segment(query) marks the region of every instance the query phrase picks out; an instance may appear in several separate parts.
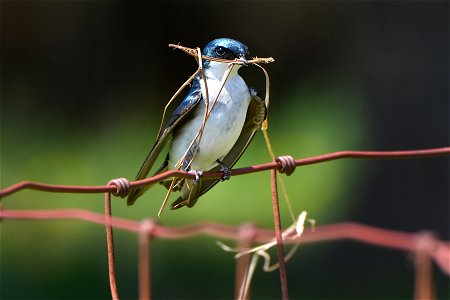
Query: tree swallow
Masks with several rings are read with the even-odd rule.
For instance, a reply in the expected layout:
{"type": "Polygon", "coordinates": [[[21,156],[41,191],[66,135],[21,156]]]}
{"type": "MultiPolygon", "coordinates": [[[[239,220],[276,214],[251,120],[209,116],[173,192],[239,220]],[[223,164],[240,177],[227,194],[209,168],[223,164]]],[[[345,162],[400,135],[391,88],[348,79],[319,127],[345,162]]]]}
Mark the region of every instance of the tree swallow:
{"type": "MultiPolygon", "coordinates": [[[[206,80],[210,110],[215,98],[219,95],[206,123],[199,143],[193,141],[202,126],[206,107],[205,102],[207,98],[205,84],[201,73],[194,78],[190,91],[161,130],[153,147],[136,176],[136,181],[146,178],[157,158],[167,143],[172,142],[165,160],[155,174],[159,174],[168,170],[177,170],[201,172],[206,171],[216,172],[221,170],[226,174],[241,156],[266,117],[266,107],[264,102],[253,88],[249,88],[237,71],[241,65],[236,64],[233,68],[221,91],[222,80],[228,69],[228,63],[204,60],[203,65],[206,80]]],[[[182,191],[180,196],[171,206],[172,210],[185,206],[192,207],[200,196],[204,194],[217,183],[219,179],[194,180],[190,179],[180,179],[172,188],[176,191],[182,191]]],[[[208,43],[201,54],[211,57],[232,60],[236,59],[246,63],[249,54],[247,46],[238,41],[227,38],[219,38],[208,43]]],[[[150,186],[131,189],[127,202],[131,206],[150,186]]],[[[172,182],[168,181],[160,183],[169,188],[172,182]]]]}

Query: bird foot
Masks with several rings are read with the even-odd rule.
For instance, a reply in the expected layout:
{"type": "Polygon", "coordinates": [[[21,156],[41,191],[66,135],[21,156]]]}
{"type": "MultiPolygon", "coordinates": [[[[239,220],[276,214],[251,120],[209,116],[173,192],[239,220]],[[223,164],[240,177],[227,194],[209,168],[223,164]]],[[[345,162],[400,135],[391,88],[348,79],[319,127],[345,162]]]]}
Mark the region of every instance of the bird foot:
{"type": "Polygon", "coordinates": [[[217,161],[221,167],[220,170],[220,171],[224,173],[223,177],[218,180],[222,181],[229,180],[231,176],[231,170],[228,166],[221,162],[222,161],[217,160],[217,161]]]}
{"type": "Polygon", "coordinates": [[[200,181],[203,174],[203,172],[202,171],[192,170],[188,172],[192,174],[196,177],[195,178],[193,181],[194,184],[198,184],[200,181]]]}

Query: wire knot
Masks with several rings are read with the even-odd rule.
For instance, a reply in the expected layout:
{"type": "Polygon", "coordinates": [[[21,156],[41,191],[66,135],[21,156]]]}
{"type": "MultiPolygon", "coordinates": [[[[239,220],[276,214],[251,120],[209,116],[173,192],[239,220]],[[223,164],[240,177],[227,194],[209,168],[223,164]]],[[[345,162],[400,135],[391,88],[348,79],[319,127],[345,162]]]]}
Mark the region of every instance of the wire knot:
{"type": "Polygon", "coordinates": [[[414,240],[416,251],[416,252],[421,253],[423,253],[432,256],[433,254],[436,250],[438,246],[437,240],[435,235],[433,232],[427,231],[423,231],[416,233],[415,240],[414,240]]]}
{"type": "Polygon", "coordinates": [[[280,174],[281,173],[285,173],[288,177],[289,176],[295,171],[296,167],[295,159],[291,156],[288,155],[284,156],[279,156],[275,158],[275,161],[281,164],[281,169],[279,169],[280,174]]]}
{"type": "Polygon", "coordinates": [[[125,178],[119,178],[111,180],[110,180],[107,185],[112,185],[116,187],[116,190],[111,193],[115,196],[117,196],[123,198],[127,196],[129,194],[131,187],[131,185],[129,181],[125,178]]]}
{"type": "Polygon", "coordinates": [[[145,219],[140,222],[139,231],[142,234],[148,237],[149,235],[150,237],[155,229],[156,229],[157,225],[155,221],[151,219],[145,219]]]}

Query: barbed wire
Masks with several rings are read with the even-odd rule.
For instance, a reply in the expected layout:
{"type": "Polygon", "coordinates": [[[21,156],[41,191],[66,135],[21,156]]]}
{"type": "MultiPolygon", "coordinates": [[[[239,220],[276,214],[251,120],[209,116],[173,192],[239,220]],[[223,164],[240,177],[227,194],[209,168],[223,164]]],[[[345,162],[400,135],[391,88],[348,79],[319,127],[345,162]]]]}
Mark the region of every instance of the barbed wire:
{"type": "MultiPolygon", "coordinates": [[[[116,282],[114,254],[113,228],[139,233],[139,299],[151,299],[150,285],[151,275],[149,260],[150,238],[169,239],[178,239],[200,234],[229,239],[238,241],[241,246],[247,247],[254,243],[266,243],[274,238],[274,231],[250,225],[234,226],[207,222],[178,227],[168,227],[158,224],[152,219],[137,221],[111,216],[111,193],[124,198],[131,187],[138,187],[157,182],[173,177],[188,178],[194,179],[195,174],[175,170],[162,173],[147,179],[131,182],[123,178],[112,180],[105,186],[83,186],[57,185],[28,181],[23,181],[1,190],[0,199],[25,189],[65,193],[104,193],[105,207],[105,215],[81,209],[35,210],[9,210],[0,206],[0,219],[50,220],[55,219],[77,219],[106,226],[110,285],[112,298],[119,299],[116,282]]],[[[285,239],[282,235],[278,199],[276,172],[292,174],[297,166],[309,165],[343,158],[386,159],[432,157],[450,155],[450,147],[400,151],[342,151],[296,160],[289,156],[277,157],[273,162],[232,170],[230,175],[234,176],[270,170],[275,229],[282,295],[283,299],[288,299],[287,276],[284,264],[283,243],[307,243],[343,239],[349,239],[382,247],[414,252],[416,274],[415,299],[434,298],[431,267],[431,259],[444,272],[450,276],[450,242],[440,240],[431,233],[425,232],[415,234],[380,228],[354,223],[345,223],[317,226],[314,231],[307,231],[298,239],[285,239]]],[[[245,278],[244,272],[248,269],[249,259],[245,256],[236,260],[236,294],[237,296],[245,278]]],[[[222,178],[223,172],[204,172],[203,179],[222,178]]]]}

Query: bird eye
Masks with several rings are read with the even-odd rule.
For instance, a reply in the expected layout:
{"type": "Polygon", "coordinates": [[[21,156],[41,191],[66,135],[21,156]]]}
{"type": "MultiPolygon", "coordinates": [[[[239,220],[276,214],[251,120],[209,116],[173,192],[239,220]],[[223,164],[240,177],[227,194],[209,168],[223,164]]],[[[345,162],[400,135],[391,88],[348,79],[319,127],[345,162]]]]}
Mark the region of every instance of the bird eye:
{"type": "Polygon", "coordinates": [[[217,55],[222,56],[225,54],[225,48],[220,46],[218,47],[217,47],[215,51],[217,55]]]}

